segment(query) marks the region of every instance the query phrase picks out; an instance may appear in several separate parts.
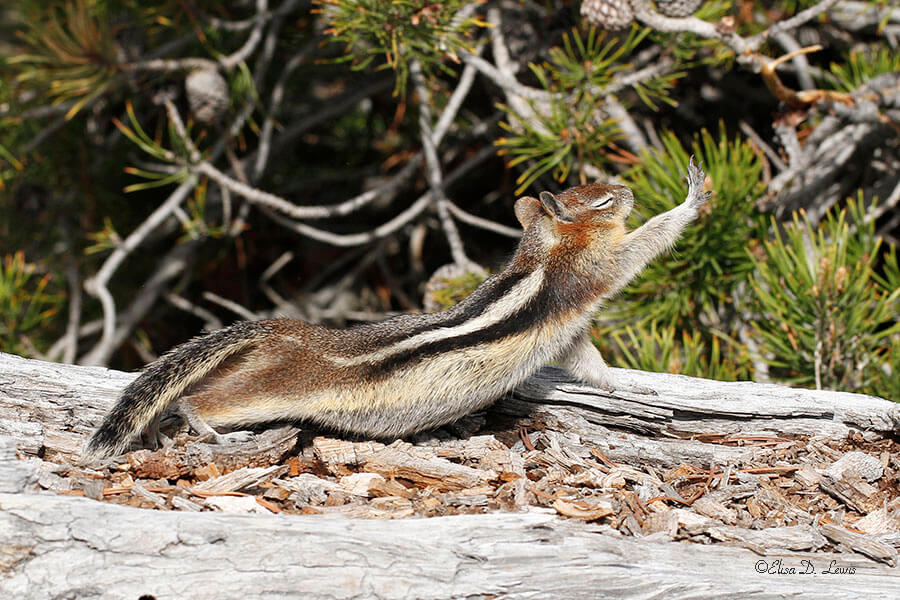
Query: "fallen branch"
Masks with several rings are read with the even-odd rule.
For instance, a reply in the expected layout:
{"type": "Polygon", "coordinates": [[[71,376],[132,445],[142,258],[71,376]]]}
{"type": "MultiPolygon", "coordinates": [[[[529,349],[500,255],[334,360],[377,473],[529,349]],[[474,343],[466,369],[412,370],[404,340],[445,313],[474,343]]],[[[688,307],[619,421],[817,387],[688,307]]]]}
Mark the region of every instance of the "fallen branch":
{"type": "Polygon", "coordinates": [[[0,592],[4,597],[37,598],[93,595],[116,597],[254,597],[261,591],[317,597],[434,598],[498,595],[508,598],[636,598],[665,588],[668,598],[696,597],[696,590],[727,589],[746,598],[777,583],[779,593],[798,597],[888,598],[896,586],[898,499],[885,490],[896,486],[897,452],[891,438],[900,427],[900,405],[872,397],[748,383],[725,383],[672,375],[628,372],[629,378],[659,395],[607,394],[571,380],[560,370],[547,368],[510,397],[445,429],[390,444],[322,438],[292,428],[264,429],[246,443],[223,447],[179,440],[172,449],[133,452],[109,470],[72,465],[85,438],[133,375],[100,368],[54,364],[0,354],[0,592]],[[789,486],[804,486],[802,496],[825,504],[812,506],[786,498],[789,486]],[[102,579],[92,565],[115,568],[116,576],[102,579]],[[872,512],[851,524],[852,506],[872,512]],[[228,576],[213,580],[204,574],[228,567],[228,576]],[[447,515],[477,513],[404,520],[414,514],[447,515]],[[842,452],[849,439],[862,451],[842,452]],[[749,527],[783,518],[786,524],[749,527]],[[800,577],[814,568],[819,577],[800,577]],[[828,516],[845,515],[843,525],[828,516]]]}

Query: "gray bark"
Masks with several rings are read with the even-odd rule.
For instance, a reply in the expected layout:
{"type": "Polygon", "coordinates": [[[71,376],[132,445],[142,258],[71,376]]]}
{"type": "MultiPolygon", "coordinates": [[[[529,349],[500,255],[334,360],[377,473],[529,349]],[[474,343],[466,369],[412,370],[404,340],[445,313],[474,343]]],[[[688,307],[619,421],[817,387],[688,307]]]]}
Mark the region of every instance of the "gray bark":
{"type": "MultiPolygon", "coordinates": [[[[900,598],[900,571],[851,552],[830,554],[768,550],[764,557],[743,548],[668,541],[660,536],[624,537],[610,528],[558,517],[555,511],[533,508],[520,512],[393,520],[359,520],[320,515],[233,514],[144,510],[38,491],[35,481],[41,452],[73,453],[133,375],[103,369],[60,365],[0,354],[0,598],[137,598],[146,593],[159,600],[170,598],[676,598],[900,598]],[[849,572],[825,574],[838,568],[849,572]]],[[[529,413],[554,427],[613,446],[607,455],[617,461],[633,455],[662,464],[676,464],[689,455],[725,465],[747,450],[666,437],[675,434],[731,431],[781,433],[804,432],[837,438],[854,429],[890,434],[900,425],[900,406],[860,395],[811,391],[748,383],[731,384],[667,375],[628,373],[635,382],[656,389],[658,396],[622,395],[616,399],[580,384],[565,383],[559,370],[548,370],[492,409],[514,415],[529,413]],[[611,435],[601,424],[620,425],[633,433],[611,435]]],[[[759,531],[757,544],[764,549],[766,533],[759,531]]]]}

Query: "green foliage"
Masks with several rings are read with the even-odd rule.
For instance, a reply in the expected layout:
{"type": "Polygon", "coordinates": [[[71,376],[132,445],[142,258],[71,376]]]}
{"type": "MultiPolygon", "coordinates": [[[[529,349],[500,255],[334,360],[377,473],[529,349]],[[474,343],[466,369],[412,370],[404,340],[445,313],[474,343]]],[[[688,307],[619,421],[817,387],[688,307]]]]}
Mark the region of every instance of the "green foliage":
{"type": "Polygon", "coordinates": [[[231,106],[235,108],[239,107],[246,101],[252,103],[257,109],[264,110],[264,104],[261,99],[252,74],[249,67],[245,62],[241,62],[229,79],[229,98],[231,106]]]}
{"type": "Polygon", "coordinates": [[[109,217],[104,217],[104,225],[102,229],[98,231],[85,234],[92,243],[86,247],[84,251],[86,255],[96,254],[105,252],[114,248],[122,241],[115,229],[109,217]]]}
{"type": "Polygon", "coordinates": [[[46,332],[47,328],[46,322],[55,314],[62,299],[60,295],[51,290],[51,278],[49,274],[38,278],[34,276],[35,266],[25,262],[24,253],[20,251],[14,254],[5,256],[0,264],[0,350],[28,356],[33,354],[34,343],[28,338],[29,334],[46,332]]]}
{"type": "MultiPolygon", "coordinates": [[[[674,251],[651,262],[639,276],[605,312],[602,326],[596,328],[597,339],[612,363],[630,367],[665,372],[675,372],[724,380],[752,379],[752,365],[746,350],[729,338],[742,327],[733,303],[739,288],[746,285],[754,267],[746,248],[760,235],[765,222],[755,207],[755,201],[763,191],[761,180],[762,164],[748,141],[728,139],[723,126],[715,137],[705,129],[693,140],[691,152],[710,178],[713,196],[698,220],[686,229],[674,251]]],[[[662,134],[663,149],[645,152],[639,162],[623,176],[635,193],[636,203],[633,226],[654,215],[668,211],[682,202],[686,194],[685,176],[690,155],[672,132],[662,134]]]]}
{"type": "Polygon", "coordinates": [[[793,15],[801,11],[812,7],[818,4],[819,0],[785,0],[781,3],[781,7],[785,15],[793,15]]]}
{"type": "MultiPolygon", "coordinates": [[[[591,27],[584,35],[576,29],[563,37],[563,45],[549,50],[549,63],[528,65],[548,95],[547,104],[529,101],[536,117],[524,118],[509,106],[501,105],[510,122],[499,124],[509,135],[494,142],[501,148],[500,154],[512,156],[509,165],[529,164],[517,179],[516,194],[520,194],[540,176],[549,171],[558,182],[566,181],[575,165],[600,165],[606,162],[607,147],[622,135],[615,120],[601,118],[597,107],[607,92],[607,88],[617,81],[617,75],[630,66],[625,60],[645,38],[649,30],[633,27],[626,37],[607,39],[607,33],[591,27]]],[[[674,73],[663,77],[653,78],[636,87],[639,96],[652,108],[654,99],[672,103],[665,93],[682,74],[674,73]]]]}
{"type": "Polygon", "coordinates": [[[187,202],[187,211],[188,219],[181,220],[185,233],[181,241],[203,237],[218,238],[224,237],[228,231],[228,223],[221,223],[217,225],[211,223],[208,214],[207,198],[208,180],[199,182],[192,195],[187,202]]]}
{"type": "Polygon", "coordinates": [[[40,90],[56,104],[75,101],[66,116],[70,119],[88,102],[104,94],[114,82],[117,71],[116,64],[115,36],[110,27],[106,12],[107,3],[96,0],[71,0],[62,5],[32,10],[23,24],[24,28],[20,35],[27,48],[26,52],[6,59],[7,63],[19,66],[17,81],[40,90]]]}
{"type": "Polygon", "coordinates": [[[830,63],[830,69],[837,79],[836,88],[846,92],[851,92],[867,81],[879,75],[900,71],[900,53],[884,45],[876,45],[861,50],[855,49],[846,54],[844,63],[830,63]]]}
{"type": "MultiPolygon", "coordinates": [[[[18,137],[21,133],[23,127],[16,127],[18,120],[13,118],[0,118],[0,192],[5,189],[5,181],[11,179],[23,170],[24,166],[11,149],[15,147],[18,137]]],[[[6,79],[0,76],[0,105],[9,105],[14,96],[12,87],[6,79]]]]}
{"type": "Polygon", "coordinates": [[[458,12],[471,2],[463,0],[448,0],[438,3],[409,0],[316,0],[322,7],[319,11],[328,25],[326,33],[331,35],[332,41],[344,43],[346,49],[345,56],[339,60],[352,63],[355,70],[367,69],[375,59],[381,57],[385,62],[377,68],[393,68],[397,74],[395,94],[404,95],[411,61],[418,61],[427,75],[437,70],[450,71],[444,63],[445,58],[458,63],[457,53],[463,50],[471,51],[469,40],[472,29],[486,24],[476,17],[455,18],[458,12]]]}
{"type": "MultiPolygon", "coordinates": [[[[432,113],[438,115],[456,85],[457,55],[489,40],[478,2],[406,0],[317,0],[317,16],[303,4],[274,3],[258,16],[255,3],[169,0],[24,0],[3,5],[0,34],[0,236],[11,250],[22,248],[35,265],[27,264],[21,252],[0,259],[0,349],[32,354],[59,332],[57,279],[43,275],[64,252],[87,280],[110,251],[164,199],[171,186],[185,181],[194,159],[151,96],[163,89],[184,112],[184,68],[150,68],[142,59],[220,58],[246,46],[245,60],[227,73],[231,114],[248,118],[242,128],[195,125],[191,137],[211,148],[220,142],[235,176],[260,154],[262,118],[279,119],[267,140],[273,159],[250,177],[254,186],[303,203],[335,204],[391,177],[420,144],[420,133],[404,100],[379,94],[318,122],[314,114],[363,81],[354,71],[394,70],[396,95],[405,94],[411,63],[420,63],[428,79],[432,113]],[[314,125],[281,138],[300,115],[314,125]],[[65,106],[70,121],[60,124],[53,104],[65,106]],[[258,21],[265,18],[264,41],[254,46],[258,21]],[[323,24],[330,44],[317,46],[323,24]]],[[[715,115],[746,87],[731,49],[719,40],[637,27],[617,34],[584,28],[565,32],[579,3],[531,3],[492,4],[503,13],[504,36],[512,61],[533,61],[529,72],[518,73],[536,118],[503,107],[503,136],[496,145],[509,162],[474,163],[478,170],[454,180],[448,192],[463,208],[492,219],[512,219],[495,186],[514,165],[517,192],[551,177],[567,185],[587,181],[586,164],[611,173],[622,171],[619,123],[605,117],[602,104],[612,92],[637,123],[676,129],[662,135],[662,149],[643,154],[623,178],[636,192],[634,224],[677,206],[684,198],[687,157],[694,153],[710,177],[714,195],[708,211],[684,233],[674,251],[654,261],[608,311],[609,324],[597,329],[607,360],[625,366],[731,380],[754,376],[747,350],[733,340],[755,335],[773,378],[810,385],[817,373],[824,385],[900,398],[900,273],[895,249],[882,247],[850,208],[846,231],[834,225],[838,212],[816,232],[801,220],[766,245],[759,241],[774,235],[754,206],[763,192],[762,163],[748,143],[716,131],[715,115]],[[698,66],[689,89],[672,91],[687,69],[698,66]],[[712,131],[690,137],[704,124],[712,131]]],[[[182,229],[159,227],[117,272],[110,287],[123,311],[157,266],[162,252],[187,238],[222,236],[236,214],[247,227],[234,253],[205,249],[177,286],[190,298],[210,285],[231,284],[253,310],[263,309],[249,283],[295,240],[235,196],[229,198],[200,176],[196,188],[176,213],[182,229]]],[[[479,151],[505,89],[481,74],[440,147],[445,175],[479,151]]],[[[856,48],[832,66],[829,80],[848,91],[882,73],[900,71],[900,56],[884,46],[882,30],[851,31],[831,49],[856,48]]],[[[706,0],[695,15],[710,24],[733,14],[739,36],[756,33],[820,0],[757,3],[751,15],[729,0],[706,0]]],[[[415,177],[345,221],[325,220],[323,227],[343,233],[368,228],[421,192],[422,177],[415,177]]],[[[287,298],[306,296],[303,279],[345,252],[303,239],[282,276],[287,298]]],[[[742,119],[769,138],[774,100],[764,95],[740,98],[742,119]]],[[[457,303],[481,282],[471,274],[448,281],[431,296],[446,308],[457,303]]],[[[139,341],[149,350],[167,338],[167,307],[145,318],[154,341],[139,341]]],[[[474,255],[490,260],[507,243],[484,238],[474,255]]],[[[871,180],[850,168],[845,177],[871,195],[871,180]]],[[[444,260],[441,244],[422,252],[427,266],[444,260]]],[[[100,304],[86,296],[84,322],[100,317],[100,304]]],[[[812,130],[826,109],[813,107],[801,133],[812,130]]],[[[422,283],[412,276],[398,278],[410,295],[422,283]]],[[[134,367],[126,350],[116,366],[134,367]]],[[[869,6],[892,6],[892,0],[868,0],[869,6]]],[[[804,28],[822,28],[824,16],[804,28]]],[[[83,349],[97,340],[88,334],[83,349]]]]}
{"type": "MultiPolygon", "coordinates": [[[[127,126],[117,119],[113,118],[113,123],[123,134],[143,151],[158,160],[168,163],[177,163],[177,157],[175,153],[163,147],[159,141],[154,139],[141,127],[132,105],[129,101],[125,106],[131,126],[127,126]]],[[[188,171],[184,167],[174,171],[167,170],[160,172],[132,167],[126,167],[125,172],[149,180],[145,182],[127,186],[123,191],[132,192],[165,186],[175,183],[181,184],[188,176],[188,171]]],[[[168,133],[170,141],[182,157],[186,157],[188,153],[181,138],[170,124],[168,133]]]]}
{"type": "MultiPolygon", "coordinates": [[[[746,254],[747,245],[758,236],[762,220],[754,204],[763,189],[761,181],[762,163],[748,142],[737,140],[729,142],[722,126],[716,141],[706,129],[693,142],[692,151],[708,175],[714,192],[708,207],[697,221],[688,227],[678,243],[677,250],[650,263],[635,282],[627,288],[624,299],[613,313],[630,321],[654,321],[661,324],[685,326],[703,315],[714,323],[721,321],[724,309],[731,303],[734,288],[748,277],[754,266],[746,254]]],[[[690,155],[672,133],[662,135],[663,151],[653,150],[643,154],[642,161],[624,175],[636,196],[636,214],[643,219],[670,210],[682,202],[687,191],[684,179],[690,155]]]]}
{"type": "MultiPolygon", "coordinates": [[[[776,227],[775,238],[764,243],[765,258],[754,258],[758,270],[752,280],[755,310],[758,314],[755,324],[763,357],[771,364],[773,377],[795,383],[819,388],[864,391],[876,383],[876,373],[871,366],[882,361],[878,355],[885,352],[891,337],[900,331],[894,308],[900,293],[900,288],[885,288],[874,275],[874,268],[881,252],[881,240],[875,236],[874,222],[866,222],[864,203],[850,199],[847,209],[830,213],[817,230],[813,228],[804,214],[794,215],[793,223],[780,232],[776,227]]],[[[888,281],[897,275],[890,274],[881,281],[888,281]]]]}
{"type": "MultiPolygon", "coordinates": [[[[651,40],[667,54],[678,61],[680,65],[687,67],[699,64],[725,64],[733,58],[733,52],[726,46],[709,39],[703,38],[691,33],[671,33],[654,31],[650,36],[651,40]]],[[[730,0],[708,0],[700,5],[694,16],[705,21],[713,23],[732,13],[734,1],[730,0]]]]}
{"type": "Polygon", "coordinates": [[[725,336],[714,335],[707,340],[702,335],[682,330],[680,340],[676,340],[676,328],[651,322],[648,327],[630,327],[610,333],[622,366],[629,368],[657,372],[676,373],[725,381],[747,380],[752,376],[751,362],[745,350],[725,336]],[[722,352],[720,337],[732,352],[727,354],[722,352]]]}
{"type": "Polygon", "coordinates": [[[16,158],[14,154],[1,144],[0,145],[0,190],[3,190],[5,186],[4,181],[13,177],[15,174],[23,169],[22,163],[16,158]]]}
{"type": "Polygon", "coordinates": [[[440,286],[438,289],[434,289],[431,294],[433,299],[439,304],[442,310],[449,308],[457,304],[469,295],[484,281],[484,277],[477,273],[473,272],[467,272],[459,277],[439,279],[440,286]]]}
{"type": "MultiPolygon", "coordinates": [[[[884,252],[882,257],[883,261],[879,272],[873,272],[873,278],[884,290],[889,291],[900,289],[900,261],[898,261],[897,246],[889,246],[886,252],[884,252]]],[[[897,314],[900,314],[900,298],[898,298],[897,314]]]]}
{"type": "Polygon", "coordinates": [[[867,378],[871,383],[864,391],[900,403],[900,336],[894,336],[889,346],[885,345],[878,349],[876,360],[867,364],[867,378]]]}

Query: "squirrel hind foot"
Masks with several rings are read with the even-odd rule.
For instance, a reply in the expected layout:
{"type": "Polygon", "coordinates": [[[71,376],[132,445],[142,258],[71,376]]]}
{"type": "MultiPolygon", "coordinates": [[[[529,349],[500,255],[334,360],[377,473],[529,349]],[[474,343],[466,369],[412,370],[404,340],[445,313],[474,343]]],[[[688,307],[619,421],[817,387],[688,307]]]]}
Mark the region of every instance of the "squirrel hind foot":
{"type": "Polygon", "coordinates": [[[253,439],[256,435],[253,431],[243,430],[233,431],[225,433],[220,433],[207,423],[188,399],[183,399],[178,402],[177,410],[180,415],[194,432],[200,436],[199,441],[209,443],[220,445],[229,445],[245,443],[253,439]]]}
{"type": "Polygon", "coordinates": [[[245,430],[234,431],[225,433],[219,433],[213,430],[201,436],[199,441],[223,446],[230,445],[236,445],[248,442],[254,439],[256,435],[253,431],[245,430]]]}

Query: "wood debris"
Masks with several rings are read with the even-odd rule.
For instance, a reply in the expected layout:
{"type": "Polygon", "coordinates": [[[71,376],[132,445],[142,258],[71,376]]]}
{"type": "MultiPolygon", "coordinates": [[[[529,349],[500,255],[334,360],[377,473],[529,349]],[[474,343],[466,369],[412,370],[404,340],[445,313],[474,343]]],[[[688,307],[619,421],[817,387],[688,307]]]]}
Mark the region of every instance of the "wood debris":
{"type": "MultiPolygon", "coordinates": [[[[386,519],[519,510],[531,505],[552,508],[561,517],[590,522],[625,535],[743,546],[760,554],[781,551],[853,552],[890,565],[897,564],[900,541],[900,453],[895,439],[854,433],[842,439],[790,435],[708,434],[692,438],[691,443],[708,449],[722,461],[691,460],[688,453],[662,467],[658,461],[623,459],[618,447],[636,439],[612,430],[602,444],[553,422],[556,431],[538,418],[513,420],[491,413],[468,423],[475,433],[462,439],[450,428],[387,444],[307,434],[293,428],[266,430],[243,442],[225,447],[197,443],[176,434],[174,445],[158,450],[138,450],[103,464],[74,465],[63,451],[53,452],[41,465],[36,484],[43,489],[151,509],[169,510],[341,515],[350,518],[386,519]]],[[[58,436],[52,440],[61,449],[78,447],[73,438],[58,436]]]]}

